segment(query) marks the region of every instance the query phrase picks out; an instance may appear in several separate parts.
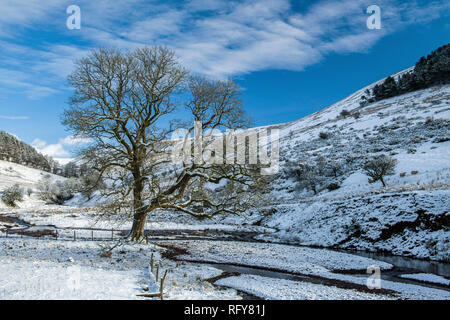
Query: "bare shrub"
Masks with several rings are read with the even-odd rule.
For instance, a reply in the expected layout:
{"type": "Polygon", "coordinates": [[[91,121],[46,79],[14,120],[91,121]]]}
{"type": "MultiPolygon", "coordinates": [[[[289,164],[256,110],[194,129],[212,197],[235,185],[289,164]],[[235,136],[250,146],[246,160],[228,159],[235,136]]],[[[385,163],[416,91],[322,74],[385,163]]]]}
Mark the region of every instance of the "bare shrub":
{"type": "Polygon", "coordinates": [[[298,180],[302,186],[312,190],[316,194],[318,193],[318,189],[324,180],[324,164],[322,161],[318,161],[312,164],[309,162],[303,162],[299,163],[295,171],[298,180]]]}
{"type": "Polygon", "coordinates": [[[373,183],[380,180],[382,184],[385,188],[386,185],[384,180],[384,176],[389,175],[393,175],[395,172],[395,167],[397,163],[397,160],[386,155],[382,155],[372,159],[368,161],[364,164],[363,168],[368,176],[373,179],[368,182],[373,183]]]}
{"type": "Polygon", "coordinates": [[[63,204],[64,202],[73,198],[75,194],[81,190],[81,184],[79,180],[80,179],[72,178],[62,181],[53,181],[48,175],[38,182],[37,186],[39,198],[50,203],[59,204],[63,204]]]}

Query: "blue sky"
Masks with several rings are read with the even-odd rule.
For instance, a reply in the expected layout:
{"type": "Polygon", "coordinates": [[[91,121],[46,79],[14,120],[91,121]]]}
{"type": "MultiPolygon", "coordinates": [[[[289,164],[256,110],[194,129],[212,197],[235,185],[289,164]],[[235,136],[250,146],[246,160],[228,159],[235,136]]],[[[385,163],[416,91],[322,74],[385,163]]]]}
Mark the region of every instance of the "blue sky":
{"type": "Polygon", "coordinates": [[[127,0],[118,1],[93,0],[0,0],[0,129],[11,133],[45,153],[58,158],[70,158],[82,141],[72,138],[60,123],[61,114],[72,92],[65,79],[72,69],[73,60],[84,56],[90,49],[102,46],[131,49],[146,45],[165,45],[175,50],[180,61],[194,72],[219,79],[233,77],[244,89],[244,103],[248,112],[254,118],[254,126],[291,121],[316,111],[383,77],[411,66],[423,55],[450,41],[450,3],[444,0],[428,1],[329,0],[323,1],[281,0],[274,1],[264,0],[223,1],[213,0],[169,1],[127,0]],[[381,8],[381,30],[371,30],[366,27],[366,8],[373,3],[381,8]],[[66,7],[75,4],[81,8],[81,30],[69,30],[66,26],[66,7]]]}

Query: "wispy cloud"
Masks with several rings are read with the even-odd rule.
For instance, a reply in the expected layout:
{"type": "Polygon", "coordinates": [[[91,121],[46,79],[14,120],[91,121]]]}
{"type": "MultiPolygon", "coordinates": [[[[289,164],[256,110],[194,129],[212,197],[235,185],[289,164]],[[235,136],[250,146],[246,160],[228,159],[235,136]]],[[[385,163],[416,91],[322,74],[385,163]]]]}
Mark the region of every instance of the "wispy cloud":
{"type": "MultiPolygon", "coordinates": [[[[15,70],[0,68],[0,85],[2,85],[0,89],[7,90],[7,91],[24,93],[28,98],[33,100],[42,98],[57,92],[58,90],[51,87],[51,84],[48,84],[48,86],[42,85],[36,78],[35,74],[26,70],[15,70]]],[[[45,79],[41,79],[41,83],[45,83],[45,79]]]]}
{"type": "Polygon", "coordinates": [[[300,9],[293,10],[293,2],[288,0],[248,0],[242,1],[194,0],[177,3],[150,2],[142,0],[124,0],[119,3],[105,0],[91,1],[76,1],[82,11],[82,29],[72,33],[65,29],[66,7],[70,2],[63,0],[50,0],[43,5],[39,0],[3,0],[0,21],[0,30],[10,30],[15,36],[26,30],[41,27],[51,30],[69,40],[63,43],[56,40],[42,43],[37,47],[17,43],[9,36],[0,33],[0,41],[2,45],[0,61],[5,66],[0,72],[0,85],[24,91],[29,97],[41,98],[64,89],[64,79],[73,67],[73,60],[85,55],[89,49],[100,46],[110,46],[129,49],[145,45],[162,44],[174,49],[182,62],[193,71],[215,77],[224,77],[268,69],[301,70],[324,59],[327,55],[335,53],[363,52],[368,50],[383,37],[412,24],[423,23],[449,14],[450,4],[446,0],[421,1],[379,0],[378,4],[382,11],[382,30],[368,30],[365,23],[368,16],[364,10],[374,1],[358,0],[327,0],[302,3],[300,9]],[[69,42],[74,39],[76,44],[69,42]]]}
{"type": "Polygon", "coordinates": [[[26,120],[30,118],[26,116],[14,116],[0,115],[0,119],[11,120],[26,120]]]}

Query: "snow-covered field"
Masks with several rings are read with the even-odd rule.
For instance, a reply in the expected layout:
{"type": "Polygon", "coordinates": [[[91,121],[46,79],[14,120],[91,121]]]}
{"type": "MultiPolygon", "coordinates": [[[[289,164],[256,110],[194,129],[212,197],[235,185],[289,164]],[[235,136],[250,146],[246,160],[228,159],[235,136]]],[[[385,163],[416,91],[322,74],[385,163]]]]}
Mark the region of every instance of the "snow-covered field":
{"type": "Polygon", "coordinates": [[[221,271],[211,267],[196,264],[184,263],[178,265],[172,261],[161,258],[160,250],[151,245],[124,245],[113,251],[111,257],[100,257],[102,250],[101,246],[109,243],[102,243],[86,241],[69,241],[45,239],[26,238],[0,238],[0,299],[144,299],[136,294],[147,293],[142,289],[154,286],[148,272],[152,252],[155,256],[155,261],[161,264],[161,273],[167,269],[171,270],[166,278],[165,293],[165,299],[242,299],[235,290],[218,288],[203,280],[219,275],[221,271]]]}

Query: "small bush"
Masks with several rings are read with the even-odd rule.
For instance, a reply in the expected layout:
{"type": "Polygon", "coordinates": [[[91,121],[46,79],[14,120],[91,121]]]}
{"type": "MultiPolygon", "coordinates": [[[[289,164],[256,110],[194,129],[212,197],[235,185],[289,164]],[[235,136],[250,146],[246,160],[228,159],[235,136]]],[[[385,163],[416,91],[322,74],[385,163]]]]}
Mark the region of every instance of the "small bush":
{"type": "Polygon", "coordinates": [[[350,112],[347,110],[345,109],[341,111],[340,116],[344,117],[344,118],[350,115],[350,112]]]}
{"type": "Polygon", "coordinates": [[[329,191],[333,191],[338,189],[340,188],[339,184],[335,183],[332,183],[328,185],[327,188],[329,191]]]}
{"type": "Polygon", "coordinates": [[[352,218],[351,222],[349,225],[345,225],[344,227],[344,231],[349,237],[356,238],[360,237],[362,233],[362,228],[360,224],[357,220],[356,218],[352,218]]]}
{"type": "Polygon", "coordinates": [[[323,139],[327,139],[329,136],[329,134],[325,132],[320,132],[319,135],[320,138],[323,139]]]}
{"type": "Polygon", "coordinates": [[[3,191],[1,198],[4,203],[9,206],[14,207],[16,206],[16,201],[22,201],[23,199],[23,191],[18,184],[16,184],[11,187],[10,187],[3,191]]]}

